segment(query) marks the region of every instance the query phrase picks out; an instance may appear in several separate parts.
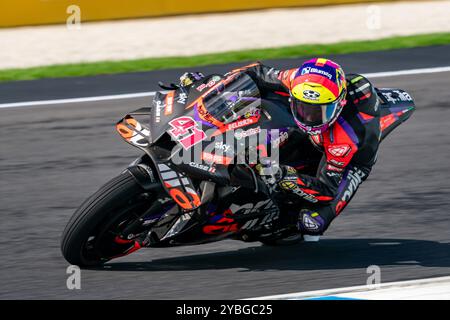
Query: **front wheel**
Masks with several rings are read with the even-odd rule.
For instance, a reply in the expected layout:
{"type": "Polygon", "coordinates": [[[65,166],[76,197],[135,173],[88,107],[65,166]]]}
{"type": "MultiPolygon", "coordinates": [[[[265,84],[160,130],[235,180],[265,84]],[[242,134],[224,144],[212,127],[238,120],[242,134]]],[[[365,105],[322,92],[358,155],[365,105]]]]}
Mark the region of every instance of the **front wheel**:
{"type": "Polygon", "coordinates": [[[64,257],[69,263],[80,266],[98,266],[113,258],[128,254],[140,248],[139,242],[133,237],[125,239],[118,236],[126,227],[135,221],[141,214],[147,210],[155,199],[143,189],[134,179],[129,172],[125,171],[107,183],[85,201],[76,211],[71,218],[62,234],[61,250],[64,257]]]}

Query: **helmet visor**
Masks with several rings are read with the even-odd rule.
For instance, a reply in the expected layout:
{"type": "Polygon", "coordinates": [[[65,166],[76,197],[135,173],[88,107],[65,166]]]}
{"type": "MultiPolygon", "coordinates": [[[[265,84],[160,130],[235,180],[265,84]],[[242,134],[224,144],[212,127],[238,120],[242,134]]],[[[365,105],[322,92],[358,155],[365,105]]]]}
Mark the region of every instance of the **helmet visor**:
{"type": "Polygon", "coordinates": [[[294,117],[301,123],[308,126],[317,126],[322,125],[328,123],[332,119],[336,112],[339,106],[339,102],[335,102],[328,104],[311,104],[300,101],[292,97],[291,107],[293,111],[294,117]]]}

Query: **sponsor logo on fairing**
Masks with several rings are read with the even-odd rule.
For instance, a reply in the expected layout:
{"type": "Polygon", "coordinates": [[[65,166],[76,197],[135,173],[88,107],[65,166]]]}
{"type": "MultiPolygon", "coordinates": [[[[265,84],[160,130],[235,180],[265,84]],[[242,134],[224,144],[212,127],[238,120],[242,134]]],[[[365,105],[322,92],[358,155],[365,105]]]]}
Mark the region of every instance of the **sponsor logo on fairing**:
{"type": "Polygon", "coordinates": [[[167,115],[165,116],[172,114],[173,110],[174,95],[173,90],[171,93],[167,94],[165,101],[165,108],[164,115],[167,115]]]}
{"type": "Polygon", "coordinates": [[[239,131],[234,134],[235,138],[238,140],[260,133],[261,131],[260,127],[255,127],[257,128],[253,128],[246,130],[239,131]]]}
{"type": "Polygon", "coordinates": [[[234,160],[230,157],[227,157],[219,155],[209,153],[205,152],[202,152],[201,157],[205,162],[219,164],[227,165],[231,163],[234,160]]]}
{"type": "Polygon", "coordinates": [[[202,164],[199,164],[194,162],[190,162],[189,165],[190,166],[194,168],[208,172],[213,173],[217,170],[216,169],[215,167],[202,164]]]}
{"type": "Polygon", "coordinates": [[[201,205],[201,201],[199,196],[192,185],[190,180],[187,176],[180,172],[175,172],[172,168],[167,165],[163,163],[158,163],[158,167],[160,174],[162,180],[169,194],[172,198],[182,209],[187,210],[191,210],[196,208],[201,205]]]}
{"type": "Polygon", "coordinates": [[[161,121],[161,112],[164,107],[165,107],[163,102],[159,100],[157,102],[156,100],[155,115],[155,122],[158,123],[161,121]]]}
{"type": "Polygon", "coordinates": [[[186,103],[187,99],[187,97],[188,97],[186,93],[180,93],[178,97],[177,98],[177,103],[185,105],[184,104],[186,103]]]}
{"type": "Polygon", "coordinates": [[[219,142],[215,142],[215,149],[221,150],[225,152],[225,153],[229,151],[231,148],[231,146],[226,144],[221,141],[219,142]]]}
{"type": "Polygon", "coordinates": [[[206,84],[202,84],[196,88],[197,91],[202,92],[204,89],[213,87],[220,78],[216,78],[216,81],[214,78],[206,84]]]}
{"type": "Polygon", "coordinates": [[[184,116],[186,117],[181,117],[171,120],[168,124],[172,127],[167,132],[171,135],[173,139],[181,144],[186,150],[206,139],[206,135],[204,131],[200,129],[198,124],[193,118],[184,116]]]}
{"type": "Polygon", "coordinates": [[[241,120],[228,124],[226,128],[226,131],[240,128],[254,123],[257,122],[257,119],[253,118],[249,118],[241,120]]]}

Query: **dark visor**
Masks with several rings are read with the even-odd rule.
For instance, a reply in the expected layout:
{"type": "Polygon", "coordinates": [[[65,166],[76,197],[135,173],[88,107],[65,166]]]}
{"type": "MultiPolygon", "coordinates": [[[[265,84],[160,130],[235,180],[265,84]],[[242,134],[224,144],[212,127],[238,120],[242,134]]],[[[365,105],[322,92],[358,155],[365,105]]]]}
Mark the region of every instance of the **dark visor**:
{"type": "Polygon", "coordinates": [[[291,105],[293,112],[294,116],[297,120],[305,125],[310,126],[316,126],[324,124],[329,122],[333,117],[339,105],[339,100],[335,102],[328,104],[311,104],[300,101],[292,97],[291,105]]]}

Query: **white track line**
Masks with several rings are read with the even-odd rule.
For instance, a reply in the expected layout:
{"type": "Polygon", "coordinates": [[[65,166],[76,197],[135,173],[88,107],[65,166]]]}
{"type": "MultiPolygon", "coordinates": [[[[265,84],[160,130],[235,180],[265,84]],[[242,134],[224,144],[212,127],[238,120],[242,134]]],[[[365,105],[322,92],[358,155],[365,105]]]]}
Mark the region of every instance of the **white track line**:
{"type": "Polygon", "coordinates": [[[375,73],[367,73],[363,75],[367,77],[369,78],[373,78],[388,77],[406,75],[412,75],[425,74],[436,73],[449,72],[450,70],[450,66],[447,66],[443,67],[429,68],[415,69],[396,71],[381,72],[375,73]]]}
{"type": "MultiPolygon", "coordinates": [[[[125,94],[113,95],[100,96],[76,98],[63,99],[47,100],[34,101],[10,103],[0,104],[0,108],[15,108],[20,107],[43,106],[69,104],[77,103],[92,102],[114,100],[129,99],[154,96],[156,92],[152,91],[153,92],[145,92],[125,94]]],[[[450,71],[450,66],[444,66],[446,67],[426,68],[384,72],[362,74],[369,78],[391,77],[395,76],[424,74],[448,72],[450,71]]]]}
{"type": "MultiPolygon", "coordinates": [[[[329,296],[344,295],[351,297],[360,295],[366,293],[374,293],[389,289],[398,289],[407,291],[417,287],[450,283],[450,278],[449,276],[443,277],[396,282],[384,283],[380,284],[378,288],[374,288],[366,285],[362,286],[349,287],[303,292],[267,296],[245,299],[243,300],[289,300],[306,299],[329,296]]],[[[449,299],[448,293],[447,296],[438,298],[449,299]]]]}
{"type": "Polygon", "coordinates": [[[7,108],[24,107],[48,105],[70,104],[75,103],[93,102],[102,101],[112,100],[129,99],[154,96],[156,92],[143,92],[139,93],[135,93],[114,95],[99,96],[78,98],[59,99],[51,100],[44,100],[23,102],[0,104],[0,108],[7,108]]]}

